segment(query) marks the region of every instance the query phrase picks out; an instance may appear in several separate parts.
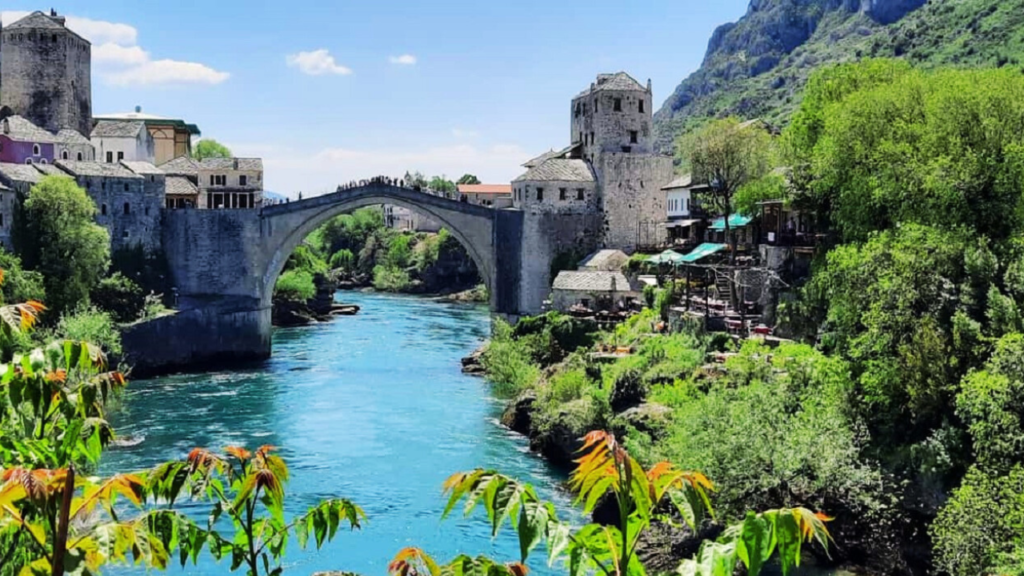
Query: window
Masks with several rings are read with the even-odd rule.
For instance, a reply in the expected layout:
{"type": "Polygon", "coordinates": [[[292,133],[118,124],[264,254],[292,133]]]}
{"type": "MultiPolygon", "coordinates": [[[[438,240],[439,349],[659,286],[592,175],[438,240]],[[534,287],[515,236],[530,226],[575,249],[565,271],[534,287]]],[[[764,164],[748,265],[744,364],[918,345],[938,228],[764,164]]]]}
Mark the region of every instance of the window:
{"type": "Polygon", "coordinates": [[[129,191],[129,185],[128,183],[124,183],[124,191],[127,192],[129,191]]]}
{"type": "Polygon", "coordinates": [[[47,164],[47,160],[44,158],[42,158],[38,161],[42,164],[47,164]]]}
{"type": "Polygon", "coordinates": [[[634,144],[639,142],[638,141],[638,131],[633,130],[629,132],[630,138],[630,143],[634,144]]]}
{"type": "Polygon", "coordinates": [[[32,158],[26,158],[25,163],[28,164],[33,164],[33,162],[32,158]]]}
{"type": "Polygon", "coordinates": [[[583,103],[582,108],[583,115],[587,115],[587,104],[585,103],[583,103]]]}
{"type": "Polygon", "coordinates": [[[536,200],[539,201],[543,201],[543,195],[544,189],[542,188],[537,188],[536,191],[536,200]]]}
{"type": "Polygon", "coordinates": [[[3,215],[4,214],[0,213],[0,227],[3,227],[4,223],[3,222],[3,215]]]}
{"type": "Polygon", "coordinates": [[[581,201],[585,199],[585,190],[584,188],[580,188],[578,189],[577,190],[577,200],[581,201]]]}
{"type": "Polygon", "coordinates": [[[643,99],[640,99],[638,105],[638,109],[639,113],[644,113],[645,111],[645,103],[643,99]]]}
{"type": "Polygon", "coordinates": [[[77,159],[78,161],[82,161],[83,159],[83,154],[80,152],[78,152],[77,155],[77,159]]]}
{"type": "Polygon", "coordinates": [[[564,201],[567,199],[567,189],[565,188],[559,188],[559,200],[564,201]]]}
{"type": "Polygon", "coordinates": [[[113,152],[111,151],[107,151],[106,154],[106,163],[113,163],[113,152]]]}
{"type": "Polygon", "coordinates": [[[144,208],[144,212],[145,216],[149,216],[150,212],[150,210],[148,206],[144,208]]]}
{"type": "Polygon", "coordinates": [[[117,159],[118,161],[122,161],[124,158],[124,152],[122,151],[118,151],[117,154],[117,159]]]}
{"type": "Polygon", "coordinates": [[[590,144],[593,145],[595,140],[595,134],[592,130],[590,133],[590,144]]]}
{"type": "Polygon", "coordinates": [[[125,202],[123,206],[123,211],[124,215],[130,215],[130,204],[126,202],[125,202]]]}
{"type": "Polygon", "coordinates": [[[613,110],[619,113],[622,109],[622,102],[621,98],[615,98],[613,102],[614,103],[613,110]]]}
{"type": "Polygon", "coordinates": [[[38,156],[41,154],[41,150],[39,145],[37,144],[33,144],[33,154],[34,156],[38,156]]]}
{"type": "Polygon", "coordinates": [[[215,184],[215,176],[211,174],[210,177],[210,186],[216,185],[215,184]]]}
{"type": "Polygon", "coordinates": [[[247,176],[245,175],[240,175],[239,178],[239,185],[242,186],[247,186],[247,176]]]}
{"type": "Polygon", "coordinates": [[[598,100],[599,99],[595,98],[594,103],[594,113],[597,114],[599,109],[598,100]]]}
{"type": "Polygon", "coordinates": [[[107,207],[105,203],[101,204],[101,215],[107,215],[107,207]]]}
{"type": "Polygon", "coordinates": [[[69,158],[69,153],[67,150],[63,150],[61,156],[62,160],[68,160],[69,158]]]}
{"type": "Polygon", "coordinates": [[[122,235],[123,239],[128,239],[130,238],[130,234],[129,230],[124,230],[122,235]]]}
{"type": "Polygon", "coordinates": [[[52,34],[52,42],[55,43],[58,41],[57,36],[55,33],[53,36],[52,34]]]}

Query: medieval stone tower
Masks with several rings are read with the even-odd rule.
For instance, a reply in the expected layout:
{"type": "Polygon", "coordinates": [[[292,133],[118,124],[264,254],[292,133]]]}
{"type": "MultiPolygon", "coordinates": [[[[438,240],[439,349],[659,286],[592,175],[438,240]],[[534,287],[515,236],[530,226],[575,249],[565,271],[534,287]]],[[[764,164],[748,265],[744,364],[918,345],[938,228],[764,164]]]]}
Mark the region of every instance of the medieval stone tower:
{"type": "Polygon", "coordinates": [[[0,29],[0,108],[7,107],[11,112],[25,117],[38,126],[55,133],[64,128],[71,128],[84,135],[90,134],[92,122],[91,87],[91,43],[66,27],[65,18],[52,11],[48,14],[37,11],[0,29]]]}
{"type": "Polygon", "coordinates": [[[583,159],[591,164],[597,178],[598,208],[605,216],[604,242],[606,246],[630,250],[643,245],[654,244],[664,232],[665,202],[662,187],[672,180],[673,172],[672,159],[656,154],[653,149],[652,114],[652,90],[650,80],[645,87],[623,71],[615,74],[600,74],[592,85],[572,100],[571,140],[583,159]]]}

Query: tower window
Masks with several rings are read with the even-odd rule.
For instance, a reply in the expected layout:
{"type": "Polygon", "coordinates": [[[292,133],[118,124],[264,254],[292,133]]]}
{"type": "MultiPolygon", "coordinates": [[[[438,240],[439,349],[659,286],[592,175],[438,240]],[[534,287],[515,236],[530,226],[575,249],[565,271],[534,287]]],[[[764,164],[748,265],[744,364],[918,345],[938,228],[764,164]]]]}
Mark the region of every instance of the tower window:
{"type": "Polygon", "coordinates": [[[582,132],[580,132],[578,141],[582,143],[586,143],[584,141],[584,133],[582,132]]]}
{"type": "Polygon", "coordinates": [[[594,103],[594,113],[597,114],[599,110],[598,99],[595,98],[594,103]]]}
{"type": "Polygon", "coordinates": [[[630,143],[634,144],[638,142],[638,131],[633,130],[635,131],[630,131],[630,143]]]}
{"type": "Polygon", "coordinates": [[[581,201],[585,199],[585,189],[583,188],[578,188],[577,191],[577,200],[581,201]]]}
{"type": "Polygon", "coordinates": [[[543,201],[543,195],[544,189],[540,187],[536,189],[536,200],[539,201],[543,201]]]}
{"type": "Polygon", "coordinates": [[[564,201],[567,199],[567,189],[565,188],[559,188],[559,200],[564,201]]]}
{"type": "Polygon", "coordinates": [[[130,213],[130,204],[126,202],[125,204],[124,202],[123,209],[124,215],[129,215],[130,213]]]}
{"type": "Polygon", "coordinates": [[[57,39],[57,35],[55,34],[53,35],[52,36],[52,42],[56,43],[58,41],[57,39]]]}
{"type": "Polygon", "coordinates": [[[590,133],[590,144],[593,145],[595,141],[595,134],[592,130],[590,133]]]}
{"type": "Polygon", "coordinates": [[[645,101],[642,99],[640,99],[638,105],[638,109],[639,113],[644,113],[645,111],[645,101]]]}
{"type": "Polygon", "coordinates": [[[129,230],[124,230],[122,235],[123,239],[128,239],[130,238],[130,234],[129,230]]]}
{"type": "MultiPolygon", "coordinates": [[[[129,185],[128,183],[124,183],[124,190],[125,192],[129,191],[129,185]]],[[[127,207],[127,204],[126,205],[127,207]]]]}
{"type": "Polygon", "coordinates": [[[622,109],[622,102],[621,98],[615,98],[613,102],[614,104],[613,108],[615,112],[620,112],[622,109]]]}
{"type": "Polygon", "coordinates": [[[101,203],[101,215],[107,215],[107,206],[104,202],[102,205],[101,203]]]}

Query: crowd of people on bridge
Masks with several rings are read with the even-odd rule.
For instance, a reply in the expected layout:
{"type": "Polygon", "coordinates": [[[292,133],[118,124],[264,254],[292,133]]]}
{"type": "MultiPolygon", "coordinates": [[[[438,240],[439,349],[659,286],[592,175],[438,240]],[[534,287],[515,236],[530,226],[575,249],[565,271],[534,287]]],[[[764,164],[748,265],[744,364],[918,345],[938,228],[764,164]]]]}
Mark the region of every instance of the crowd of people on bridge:
{"type": "MultiPolygon", "coordinates": [[[[364,180],[352,181],[346,184],[339,185],[336,191],[339,192],[360,187],[367,186],[373,184],[381,184],[405,188],[405,184],[403,179],[384,176],[377,176],[372,178],[364,180]]],[[[410,187],[416,191],[420,191],[420,187],[417,185],[410,187]]]]}

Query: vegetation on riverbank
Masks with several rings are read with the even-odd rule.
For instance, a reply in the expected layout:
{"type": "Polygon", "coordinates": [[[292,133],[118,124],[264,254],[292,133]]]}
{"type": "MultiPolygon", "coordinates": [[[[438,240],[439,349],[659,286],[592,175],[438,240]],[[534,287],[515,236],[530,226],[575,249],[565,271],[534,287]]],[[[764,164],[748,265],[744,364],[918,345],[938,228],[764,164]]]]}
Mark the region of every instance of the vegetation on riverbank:
{"type": "Polygon", "coordinates": [[[779,139],[790,180],[781,198],[834,231],[816,258],[811,276],[781,313],[807,343],[769,349],[750,341],[720,362],[731,345],[689,326],[669,335],[657,329],[670,288],[644,294],[650,309],[610,333],[592,333],[569,344],[563,336],[577,320],[552,315],[532,321],[534,328],[498,326],[482,360],[498,393],[512,399],[505,422],[531,436],[531,445],[555,461],[567,462],[586,429],[614,429],[641,463],[665,459],[682,468],[702,470],[720,486],[713,500],[724,516],[737,518],[748,508],[806,505],[835,513],[836,562],[849,562],[883,573],[924,573],[932,570],[957,576],[1014,572],[1023,562],[1024,540],[1014,528],[1021,484],[1024,376],[1018,365],[1024,346],[1022,278],[1024,221],[1024,77],[1010,71],[916,70],[903,62],[880,60],[828,69],[814,75],[792,123],[779,139]],[[621,359],[597,350],[631,348],[621,359]]]}
{"type": "Polygon", "coordinates": [[[366,207],[334,218],[312,233],[305,243],[292,254],[275,286],[275,302],[278,307],[298,304],[312,310],[310,316],[315,316],[314,300],[338,287],[371,287],[382,292],[448,294],[467,292],[459,301],[486,301],[486,293],[477,289],[479,278],[474,264],[459,242],[444,228],[435,234],[398,231],[385,227],[381,207],[366,207]]]}

